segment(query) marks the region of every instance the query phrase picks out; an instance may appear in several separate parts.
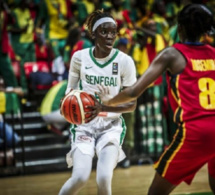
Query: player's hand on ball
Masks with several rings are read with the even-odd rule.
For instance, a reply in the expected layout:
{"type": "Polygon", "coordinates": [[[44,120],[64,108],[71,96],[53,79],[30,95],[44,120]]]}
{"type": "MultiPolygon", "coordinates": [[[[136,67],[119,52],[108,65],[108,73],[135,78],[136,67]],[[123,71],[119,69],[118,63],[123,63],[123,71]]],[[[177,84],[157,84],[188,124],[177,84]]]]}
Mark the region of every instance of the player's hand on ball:
{"type": "Polygon", "coordinates": [[[99,90],[99,92],[97,94],[101,100],[104,105],[107,105],[109,100],[113,98],[114,97],[110,94],[110,90],[108,86],[106,88],[105,86],[101,84],[102,85],[97,85],[97,86],[99,90]]]}
{"type": "Polygon", "coordinates": [[[85,123],[87,123],[91,121],[97,116],[98,116],[98,115],[102,110],[102,106],[98,101],[93,95],[90,95],[94,101],[95,105],[93,106],[86,106],[86,107],[88,110],[89,111],[85,112],[85,116],[89,115],[88,116],[88,117],[85,118],[85,123]]]}

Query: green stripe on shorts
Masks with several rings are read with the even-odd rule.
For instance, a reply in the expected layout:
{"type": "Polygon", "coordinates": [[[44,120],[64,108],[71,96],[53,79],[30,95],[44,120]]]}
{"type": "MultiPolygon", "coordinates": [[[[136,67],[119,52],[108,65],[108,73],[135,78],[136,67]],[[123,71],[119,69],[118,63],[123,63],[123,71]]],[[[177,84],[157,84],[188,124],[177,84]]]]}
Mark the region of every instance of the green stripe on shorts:
{"type": "Polygon", "coordinates": [[[122,126],[123,130],[120,137],[120,143],[121,145],[125,137],[126,133],[126,125],[123,117],[121,115],[120,118],[122,121],[122,126]]]}

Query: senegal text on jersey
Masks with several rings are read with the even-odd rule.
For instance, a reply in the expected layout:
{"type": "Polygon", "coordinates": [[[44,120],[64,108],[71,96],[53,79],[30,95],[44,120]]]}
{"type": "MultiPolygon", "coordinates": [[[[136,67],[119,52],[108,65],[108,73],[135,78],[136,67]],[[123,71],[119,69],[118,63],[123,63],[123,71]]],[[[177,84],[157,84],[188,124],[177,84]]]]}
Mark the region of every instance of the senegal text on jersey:
{"type": "Polygon", "coordinates": [[[197,60],[191,59],[191,61],[193,68],[194,71],[215,71],[215,61],[211,59],[197,60]]]}
{"type": "Polygon", "coordinates": [[[108,77],[100,76],[86,75],[86,82],[89,84],[95,85],[98,84],[102,84],[106,86],[115,86],[113,87],[117,86],[117,77],[108,77]]]}

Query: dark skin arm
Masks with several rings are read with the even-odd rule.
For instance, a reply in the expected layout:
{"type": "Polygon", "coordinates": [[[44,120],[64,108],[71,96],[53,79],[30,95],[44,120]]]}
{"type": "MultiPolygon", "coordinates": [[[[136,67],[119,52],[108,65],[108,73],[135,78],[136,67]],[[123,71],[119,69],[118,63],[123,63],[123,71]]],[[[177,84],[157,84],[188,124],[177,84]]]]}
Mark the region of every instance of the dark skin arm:
{"type": "MultiPolygon", "coordinates": [[[[137,101],[135,100],[122,104],[118,104],[117,106],[112,106],[102,105],[101,107],[101,111],[108,112],[124,113],[131,112],[135,110],[136,109],[136,105],[137,101]]],[[[129,87],[124,87],[123,90],[124,90],[129,87]]]]}
{"type": "MultiPolygon", "coordinates": [[[[95,106],[88,106],[86,107],[92,110],[84,114],[90,114],[91,116],[92,117],[88,117],[85,122],[88,122],[95,118],[100,112],[107,112],[124,113],[131,112],[135,110],[136,109],[136,105],[137,101],[135,100],[122,104],[120,104],[116,106],[110,106],[104,105],[99,103],[96,98],[92,95],[91,96],[95,102],[95,106]]],[[[126,89],[125,87],[123,90],[126,89]]]]}
{"type": "Polygon", "coordinates": [[[136,108],[136,100],[123,104],[120,104],[116,106],[111,107],[113,106],[110,106],[102,105],[101,111],[110,112],[121,113],[125,113],[134,111],[136,108]]]}
{"type": "MultiPolygon", "coordinates": [[[[123,104],[116,106],[113,107],[100,104],[95,97],[96,96],[91,95],[95,102],[95,106],[87,106],[86,108],[92,109],[92,111],[86,112],[84,113],[86,114],[90,114],[91,116],[92,117],[88,117],[85,122],[89,122],[90,121],[97,116],[99,112],[107,112],[124,113],[131,112],[135,110],[136,108],[136,100],[123,104]]],[[[61,105],[63,100],[66,95],[61,99],[60,104],[60,111],[61,109],[61,105]]],[[[70,90],[70,91],[71,92],[73,89],[70,90]]]]}
{"type": "Polygon", "coordinates": [[[95,100],[95,106],[91,107],[89,107],[92,111],[85,113],[92,115],[86,120],[89,122],[99,114],[99,112],[119,112],[123,113],[127,108],[127,112],[134,111],[131,109],[129,111],[128,107],[130,106],[131,102],[135,101],[135,106],[131,107],[131,108],[136,109],[136,101],[139,96],[146,90],[148,86],[160,76],[163,72],[167,70],[173,74],[176,74],[181,72],[184,68],[186,64],[186,60],[185,59],[180,52],[175,49],[171,47],[169,47],[160,52],[155,58],[149,67],[146,71],[137,81],[134,85],[126,88],[121,92],[117,95],[108,101],[101,104],[94,98],[95,100]]]}
{"type": "Polygon", "coordinates": [[[111,111],[116,112],[120,110],[119,106],[120,107],[126,106],[127,105],[122,103],[127,103],[134,101],[146,90],[148,86],[160,76],[163,72],[167,70],[168,71],[172,74],[177,74],[181,72],[182,72],[186,65],[186,60],[182,54],[179,51],[172,47],[168,47],[160,52],[155,58],[149,67],[146,71],[137,81],[133,86],[128,87],[121,92],[117,95],[107,102],[103,103],[105,104],[100,104],[96,99],[95,102],[95,106],[93,107],[89,107],[93,110],[90,112],[91,116],[88,120],[89,121],[96,117],[100,111],[111,111]]]}
{"type": "Polygon", "coordinates": [[[171,74],[175,74],[180,73],[184,69],[186,64],[186,60],[183,56],[179,51],[172,47],[169,47],[160,52],[155,58],[149,67],[146,71],[138,80],[134,85],[124,90],[106,103],[106,105],[113,106],[123,103],[135,100],[146,90],[148,86],[160,76],[164,71],[168,70],[171,74]]]}

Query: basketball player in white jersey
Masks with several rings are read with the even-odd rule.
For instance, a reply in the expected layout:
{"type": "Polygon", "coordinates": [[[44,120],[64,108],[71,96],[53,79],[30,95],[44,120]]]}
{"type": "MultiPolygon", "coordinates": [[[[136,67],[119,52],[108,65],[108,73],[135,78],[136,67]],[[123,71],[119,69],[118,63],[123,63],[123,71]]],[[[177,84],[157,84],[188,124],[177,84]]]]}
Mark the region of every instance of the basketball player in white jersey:
{"type": "MultiPolygon", "coordinates": [[[[119,161],[124,159],[125,155],[121,148],[126,131],[126,127],[123,119],[121,113],[134,111],[136,107],[136,100],[119,106],[111,108],[105,112],[101,112],[98,116],[88,123],[81,125],[73,125],[71,129],[71,150],[67,155],[67,162],[69,167],[73,166],[72,176],[65,183],[60,190],[59,195],[76,195],[86,183],[91,173],[93,157],[97,155],[98,159],[96,171],[97,173],[96,179],[99,195],[111,195],[112,193],[111,186],[113,171],[119,161]]],[[[74,89],[79,89],[91,94],[97,98],[96,94],[102,89],[109,90],[108,94],[113,97],[126,87],[133,85],[136,81],[136,71],[134,63],[131,57],[124,53],[118,50],[113,48],[114,43],[117,35],[117,24],[111,15],[100,10],[96,10],[87,19],[86,24],[90,34],[95,43],[95,47],[85,49],[75,52],[71,60],[66,94],[74,89]]]]}

